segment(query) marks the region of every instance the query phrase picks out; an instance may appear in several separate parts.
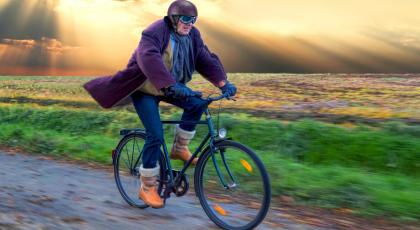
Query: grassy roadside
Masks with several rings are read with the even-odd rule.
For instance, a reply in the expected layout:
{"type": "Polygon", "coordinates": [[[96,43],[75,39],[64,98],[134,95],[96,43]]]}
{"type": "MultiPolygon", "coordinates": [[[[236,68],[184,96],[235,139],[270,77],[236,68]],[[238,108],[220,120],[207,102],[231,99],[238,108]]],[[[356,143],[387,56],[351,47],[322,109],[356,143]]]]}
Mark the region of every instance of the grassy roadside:
{"type": "MultiPolygon", "coordinates": [[[[419,205],[420,184],[416,178],[419,174],[420,144],[418,140],[420,133],[420,128],[397,123],[387,123],[380,127],[373,128],[365,126],[344,127],[308,120],[287,123],[273,120],[258,119],[242,114],[224,114],[220,123],[229,130],[229,136],[246,144],[258,152],[268,169],[272,180],[273,194],[292,196],[297,202],[313,204],[318,206],[348,208],[362,214],[385,215],[399,218],[420,219],[419,205]]],[[[98,162],[104,164],[111,164],[110,150],[114,148],[119,138],[118,129],[138,126],[139,122],[136,114],[123,111],[112,111],[108,112],[55,107],[11,106],[0,106],[0,144],[13,147],[18,147],[30,152],[45,154],[73,159],[98,162]]],[[[198,135],[203,135],[206,129],[200,129],[198,135]]],[[[167,133],[171,133],[171,127],[165,127],[167,133]]],[[[168,119],[170,115],[162,115],[168,119]]]]}

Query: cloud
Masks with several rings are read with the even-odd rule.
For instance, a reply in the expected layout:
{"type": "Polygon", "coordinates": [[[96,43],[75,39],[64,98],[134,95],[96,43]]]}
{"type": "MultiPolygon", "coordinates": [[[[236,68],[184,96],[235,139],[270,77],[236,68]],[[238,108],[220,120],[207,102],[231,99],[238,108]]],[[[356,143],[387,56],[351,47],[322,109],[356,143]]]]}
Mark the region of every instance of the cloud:
{"type": "MultiPolygon", "coordinates": [[[[9,74],[13,73],[13,69],[24,69],[25,71],[18,73],[30,73],[31,69],[35,72],[38,73],[50,74],[52,69],[60,69],[63,71],[73,70],[75,72],[79,70],[82,64],[67,60],[79,60],[79,54],[83,52],[82,47],[64,45],[59,39],[43,37],[40,39],[12,39],[8,38],[0,40],[0,65],[0,74],[9,74]]],[[[60,74],[60,71],[54,73],[60,74]]],[[[92,69],[96,67],[91,67],[92,69]]]]}
{"type": "Polygon", "coordinates": [[[50,38],[42,37],[40,40],[28,39],[21,40],[17,39],[1,39],[0,43],[12,47],[24,49],[34,49],[38,48],[41,52],[47,52],[55,54],[62,54],[67,51],[78,49],[82,48],[81,47],[75,46],[70,46],[64,45],[58,40],[54,38],[50,38]]]}
{"type": "Polygon", "coordinates": [[[47,38],[43,37],[38,43],[42,48],[48,52],[56,53],[57,54],[61,54],[67,51],[76,50],[76,49],[80,49],[82,47],[74,46],[67,46],[62,44],[59,40],[55,39],[47,38]]]}
{"type": "Polygon", "coordinates": [[[53,10],[58,1],[56,0],[9,0],[0,11],[0,39],[6,38],[19,39],[40,39],[43,37],[56,38],[58,34],[57,23],[57,15],[53,10]]]}
{"type": "Polygon", "coordinates": [[[22,47],[27,48],[31,48],[35,46],[36,45],[36,41],[31,39],[29,40],[25,40],[7,39],[2,39],[0,43],[12,46],[22,47]]]}

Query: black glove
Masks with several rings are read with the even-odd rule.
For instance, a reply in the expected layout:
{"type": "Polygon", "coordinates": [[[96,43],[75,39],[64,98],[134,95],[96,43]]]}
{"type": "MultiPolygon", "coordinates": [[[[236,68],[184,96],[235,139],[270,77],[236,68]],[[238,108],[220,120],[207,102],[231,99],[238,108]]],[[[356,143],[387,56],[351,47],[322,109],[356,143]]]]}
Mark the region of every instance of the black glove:
{"type": "Polygon", "coordinates": [[[184,98],[196,96],[200,97],[202,96],[201,92],[197,92],[192,90],[183,84],[181,83],[177,83],[173,85],[172,85],[165,89],[164,94],[165,92],[165,96],[170,96],[176,98],[184,98]]]}
{"type": "Polygon", "coordinates": [[[228,93],[229,96],[234,96],[236,94],[237,90],[236,86],[228,81],[227,80],[225,84],[222,88],[221,86],[220,88],[223,94],[228,93]]]}

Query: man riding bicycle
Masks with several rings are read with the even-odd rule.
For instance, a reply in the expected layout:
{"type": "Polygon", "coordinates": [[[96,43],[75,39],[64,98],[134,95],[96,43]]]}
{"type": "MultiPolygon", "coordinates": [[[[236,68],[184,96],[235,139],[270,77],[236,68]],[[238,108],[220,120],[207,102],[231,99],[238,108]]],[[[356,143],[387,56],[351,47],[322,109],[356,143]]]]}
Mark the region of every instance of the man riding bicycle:
{"type": "MultiPolygon", "coordinates": [[[[120,71],[114,75],[95,79],[85,84],[85,88],[102,107],[109,108],[119,103],[129,96],[146,130],[146,142],[143,149],[142,162],[144,163],[140,166],[141,184],[138,197],[148,205],[155,208],[163,207],[163,202],[157,191],[157,177],[159,173],[159,166],[157,160],[161,153],[161,144],[164,140],[163,130],[159,110],[159,102],[163,101],[179,107],[183,109],[181,124],[176,126],[174,143],[170,155],[172,159],[180,159],[186,162],[191,156],[188,146],[195,133],[195,126],[194,122],[199,121],[208,102],[199,98],[201,94],[190,89],[186,85],[191,79],[194,71],[198,72],[224,93],[234,96],[236,92],[236,87],[228,81],[223,66],[218,57],[209,50],[202,40],[199,30],[193,26],[197,19],[198,13],[195,5],[188,0],[176,0],[169,6],[167,14],[164,18],[153,23],[143,31],[140,43],[133,53],[125,70],[120,71]]],[[[197,158],[193,160],[193,164],[197,163],[197,158]]]]}

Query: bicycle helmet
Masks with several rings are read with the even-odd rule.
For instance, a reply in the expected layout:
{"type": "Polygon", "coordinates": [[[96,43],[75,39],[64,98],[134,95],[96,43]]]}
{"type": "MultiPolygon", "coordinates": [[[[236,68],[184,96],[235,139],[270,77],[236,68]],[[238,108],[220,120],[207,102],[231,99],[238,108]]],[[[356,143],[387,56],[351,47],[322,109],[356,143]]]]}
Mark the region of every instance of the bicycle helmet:
{"type": "Polygon", "coordinates": [[[195,5],[191,2],[186,0],[177,0],[173,2],[172,2],[169,7],[167,12],[167,16],[169,17],[175,29],[179,19],[179,16],[186,16],[197,17],[198,15],[197,9],[195,5]]]}

